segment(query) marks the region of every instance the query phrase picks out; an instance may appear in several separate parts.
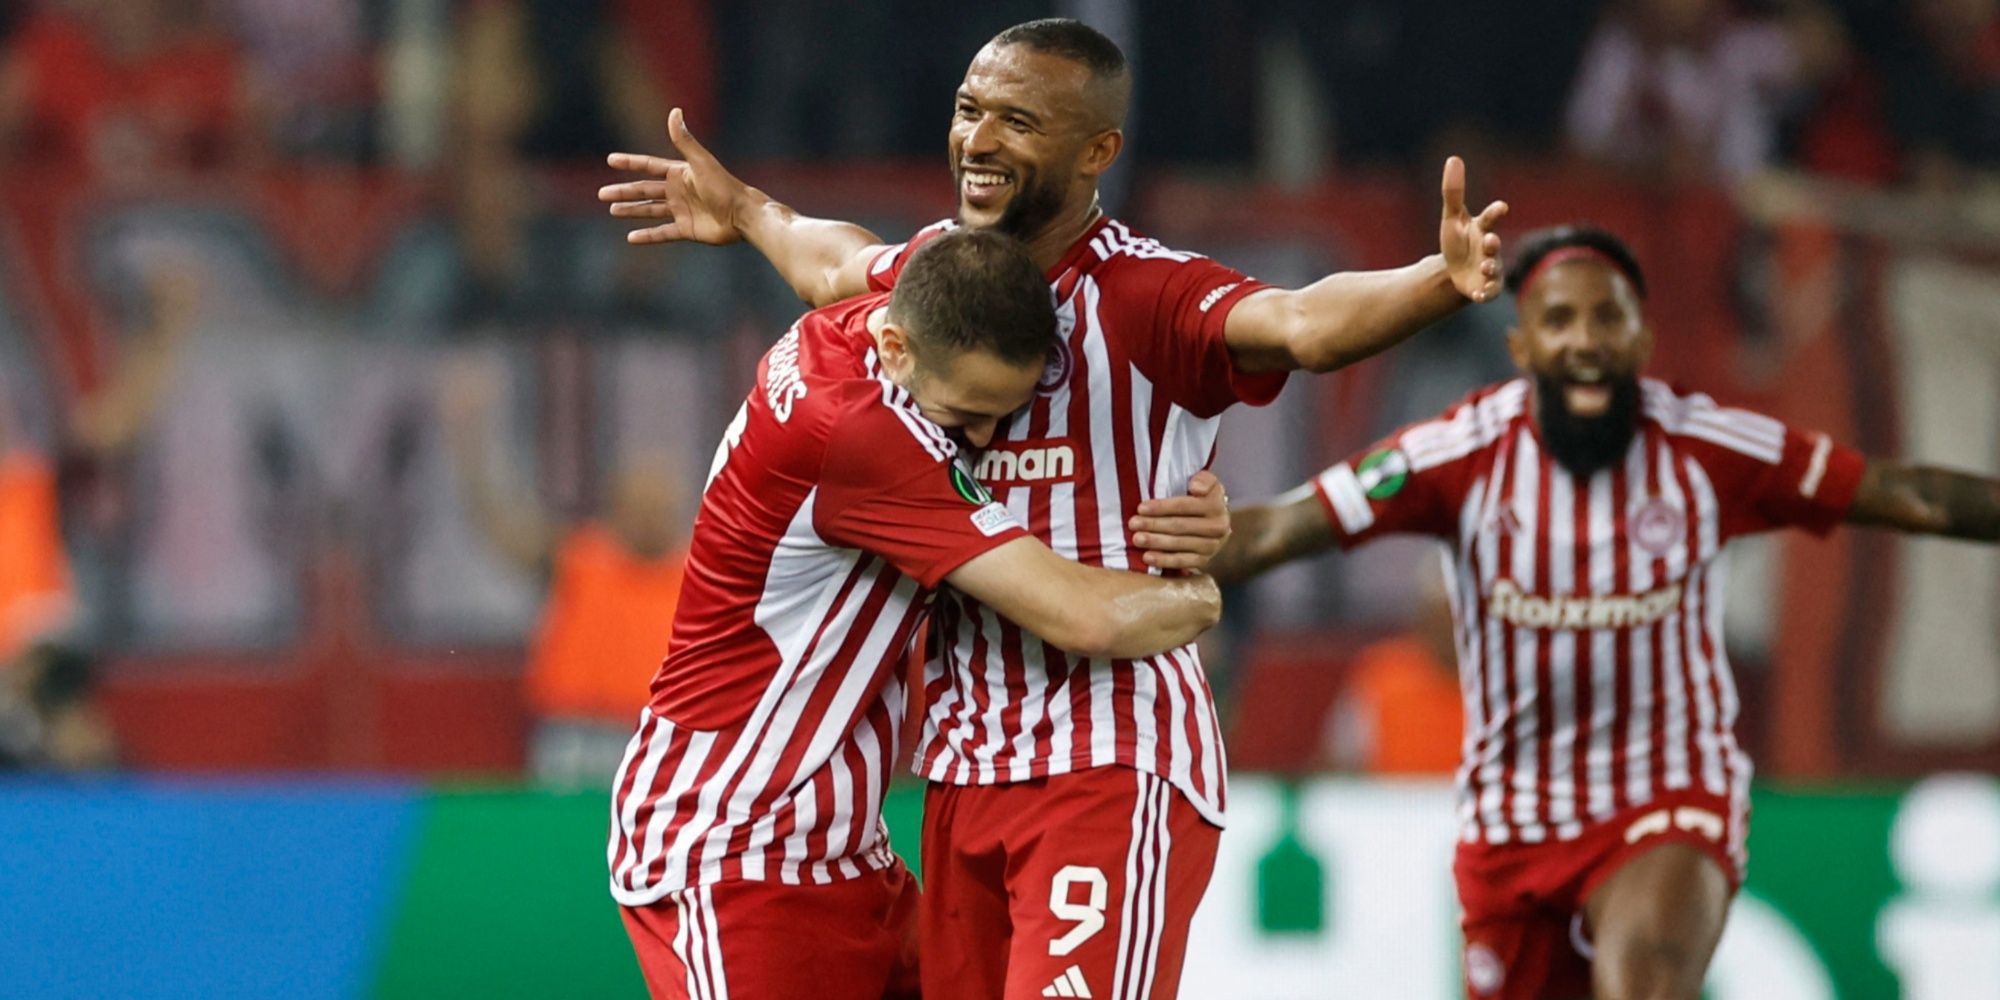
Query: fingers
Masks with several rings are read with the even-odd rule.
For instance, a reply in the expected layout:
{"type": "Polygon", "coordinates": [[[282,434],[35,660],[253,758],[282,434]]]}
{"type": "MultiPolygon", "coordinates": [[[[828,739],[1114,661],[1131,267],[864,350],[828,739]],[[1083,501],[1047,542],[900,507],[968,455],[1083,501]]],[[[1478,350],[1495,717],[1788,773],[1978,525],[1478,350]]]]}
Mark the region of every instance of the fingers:
{"type": "Polygon", "coordinates": [[[670,111],[668,122],[669,139],[677,150],[688,160],[714,161],[714,157],[706,149],[693,135],[686,125],[682,110],[677,107],[670,111]]]}
{"type": "Polygon", "coordinates": [[[650,174],[656,176],[665,176],[679,161],[667,158],[641,154],[614,152],[606,157],[607,165],[617,170],[650,174]]]}
{"type": "Polygon", "coordinates": [[[1462,159],[1454,155],[1449,157],[1445,163],[1441,188],[1444,215],[1449,217],[1466,215],[1465,192],[1466,187],[1465,174],[1465,166],[1462,159]]]}
{"type": "Polygon", "coordinates": [[[638,202],[664,198],[670,189],[666,180],[648,180],[616,183],[602,186],[598,191],[599,200],[603,202],[638,202]]]}
{"type": "MultiPolygon", "coordinates": [[[[1201,516],[1138,517],[1130,519],[1129,526],[1135,532],[1152,535],[1197,538],[1208,540],[1219,540],[1227,537],[1232,529],[1226,516],[1205,515],[1201,516]]],[[[1146,547],[1165,547],[1161,546],[1141,546],[1146,547]]]]}
{"type": "Polygon", "coordinates": [[[1199,471],[1189,480],[1188,496],[1205,497],[1213,491],[1221,491],[1222,485],[1218,477],[1210,470],[1204,469],[1199,471]]]}
{"type": "Polygon", "coordinates": [[[1210,560],[1209,556],[1184,553],[1170,553],[1147,551],[1142,554],[1142,560],[1148,567],[1165,570],[1202,571],[1206,569],[1210,560]]]}
{"type": "Polygon", "coordinates": [[[649,200],[647,201],[622,201],[611,204],[608,211],[611,216],[621,218],[660,219],[672,219],[673,213],[668,203],[664,200],[649,200]]]}
{"type": "Polygon", "coordinates": [[[1477,223],[1481,230],[1490,233],[1495,229],[1500,221],[1505,217],[1509,210],[1509,206],[1503,201],[1495,201],[1485,208],[1478,217],[1477,223]]]}
{"type": "Polygon", "coordinates": [[[1226,537],[1203,537],[1181,533],[1141,532],[1134,535],[1134,545],[1139,548],[1155,552],[1176,553],[1188,553],[1211,556],[1221,548],[1226,537]]]}
{"type": "Polygon", "coordinates": [[[1140,516],[1133,519],[1134,524],[1143,519],[1161,519],[1180,518],[1211,519],[1226,522],[1227,518],[1226,496],[1219,489],[1207,495],[1163,498],[1144,501],[1139,506],[1137,512],[1140,516]]]}
{"type": "Polygon", "coordinates": [[[626,240],[630,245],[652,245],[679,241],[686,238],[677,221],[657,226],[633,230],[627,233],[626,240]]]}

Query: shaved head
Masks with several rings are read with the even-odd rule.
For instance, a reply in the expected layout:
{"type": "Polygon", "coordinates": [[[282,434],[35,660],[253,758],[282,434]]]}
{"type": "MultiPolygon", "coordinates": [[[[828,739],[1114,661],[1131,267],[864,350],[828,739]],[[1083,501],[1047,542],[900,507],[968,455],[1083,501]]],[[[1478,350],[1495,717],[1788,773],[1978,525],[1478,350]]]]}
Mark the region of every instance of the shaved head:
{"type": "Polygon", "coordinates": [[[1091,118],[1090,127],[1098,131],[1122,128],[1130,104],[1132,79],[1128,61],[1119,46],[1105,35],[1081,21],[1065,18],[1048,18],[1026,22],[1007,29],[992,39],[990,47],[1024,46],[1038,52],[1072,61],[1088,70],[1089,76],[1082,89],[1085,106],[1091,118]]]}

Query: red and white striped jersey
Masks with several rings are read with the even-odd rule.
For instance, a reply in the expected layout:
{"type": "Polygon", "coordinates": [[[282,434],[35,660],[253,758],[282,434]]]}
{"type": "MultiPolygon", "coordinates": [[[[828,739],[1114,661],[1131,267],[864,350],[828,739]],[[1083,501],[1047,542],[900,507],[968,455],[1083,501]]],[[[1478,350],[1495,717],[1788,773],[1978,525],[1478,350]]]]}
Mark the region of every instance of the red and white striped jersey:
{"type": "Polygon", "coordinates": [[[969,481],[953,444],[878,367],[866,317],[888,297],[874,294],[807,314],[763,357],[754,388],[723,436],[697,513],[669,649],[615,781],[608,857],[613,895],[624,905],[645,905],[683,887],[738,879],[823,884],[892,862],[879,810],[894,759],[905,694],[899,672],[940,579],[976,555],[1025,534],[1016,519],[969,481]]]}
{"type": "Polygon", "coordinates": [[[1622,462],[1580,479],[1546,453],[1532,417],[1532,383],[1523,379],[1478,391],[1437,419],[1414,425],[1315,478],[1316,490],[1344,547],[1390,533],[1428,533],[1445,541],[1444,567],[1454,611],[1467,726],[1458,778],[1463,840],[1493,844],[1573,839],[1589,824],[1669,791],[1696,788],[1744,804],[1751,768],[1733,733],[1739,700],[1722,638],[1727,541],[1789,524],[1824,534],[1843,518],[1858,487],[1865,459],[1826,437],[1644,379],[1640,427],[1622,462]]]}
{"type": "MultiPolygon", "coordinates": [[[[1250,375],[1237,371],[1222,336],[1226,315],[1245,295],[1267,286],[1200,255],[1171,250],[1113,220],[1098,220],[1048,273],[1056,297],[1062,344],[1031,405],[1007,422],[973,464],[978,478],[1028,529],[1062,555],[1089,565],[1146,572],[1131,546],[1127,524],[1143,499],[1184,494],[1188,479],[1211,461],[1221,412],[1236,402],[1267,403],[1282,389],[1284,375],[1250,375]]],[[[915,767],[930,780],[966,785],[1016,781],[1117,764],[1156,774],[1184,793],[1209,821],[1223,822],[1225,760],[1214,704],[1194,645],[1138,661],[1083,660],[1047,644],[976,602],[947,590],[940,602],[926,670],[924,726],[915,767]]],[[[871,280],[877,288],[891,287],[911,249],[950,224],[934,226],[877,258],[871,280]]]]}

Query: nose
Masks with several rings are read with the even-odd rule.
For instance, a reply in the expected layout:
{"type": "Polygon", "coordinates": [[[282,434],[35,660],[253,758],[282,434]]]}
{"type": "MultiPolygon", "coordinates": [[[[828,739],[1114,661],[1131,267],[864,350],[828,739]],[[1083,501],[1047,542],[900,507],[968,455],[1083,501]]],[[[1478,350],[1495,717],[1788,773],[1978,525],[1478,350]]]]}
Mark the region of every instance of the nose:
{"type": "Polygon", "coordinates": [[[967,424],[962,427],[962,432],[969,443],[978,448],[984,448],[990,443],[998,423],[994,420],[987,420],[974,424],[967,424]]]}
{"type": "Polygon", "coordinates": [[[997,121],[992,115],[982,115],[970,124],[963,143],[963,151],[967,154],[976,156],[996,151],[1000,148],[997,139],[997,121]]]}

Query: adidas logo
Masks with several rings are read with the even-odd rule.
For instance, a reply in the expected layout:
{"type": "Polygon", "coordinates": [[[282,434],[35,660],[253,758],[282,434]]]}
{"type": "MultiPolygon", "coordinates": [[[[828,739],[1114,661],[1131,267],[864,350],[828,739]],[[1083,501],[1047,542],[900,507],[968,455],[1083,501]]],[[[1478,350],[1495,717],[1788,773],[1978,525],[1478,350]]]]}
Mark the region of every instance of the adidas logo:
{"type": "Polygon", "coordinates": [[[1049,986],[1044,988],[1042,995],[1046,997],[1093,998],[1079,966],[1072,965],[1049,986]]]}

